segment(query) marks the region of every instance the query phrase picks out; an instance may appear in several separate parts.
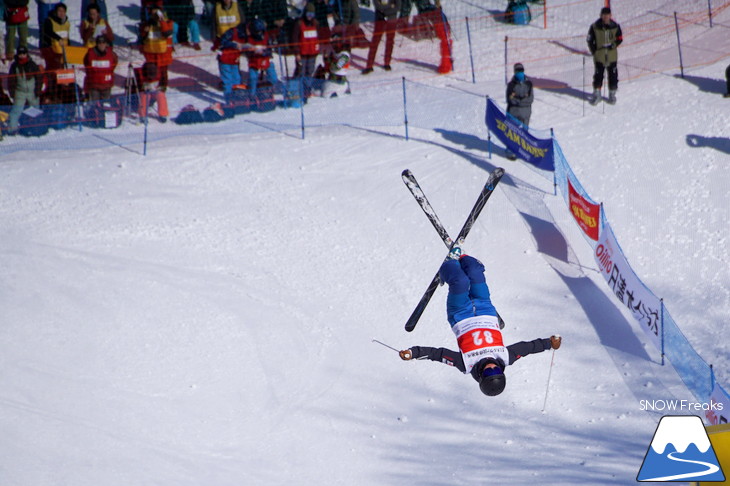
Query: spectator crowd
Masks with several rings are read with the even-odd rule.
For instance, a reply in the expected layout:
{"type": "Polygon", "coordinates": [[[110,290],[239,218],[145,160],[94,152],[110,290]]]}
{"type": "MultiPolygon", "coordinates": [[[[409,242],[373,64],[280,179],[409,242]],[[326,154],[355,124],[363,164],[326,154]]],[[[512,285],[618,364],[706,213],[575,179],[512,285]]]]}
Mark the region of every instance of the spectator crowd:
{"type": "MultiPolygon", "coordinates": [[[[11,64],[7,75],[0,75],[0,112],[8,113],[4,130],[12,135],[17,132],[27,108],[36,115],[47,105],[75,105],[84,107],[84,113],[102,117],[103,111],[128,109],[144,121],[152,112],[161,123],[170,117],[165,94],[169,85],[169,70],[178,47],[201,51],[201,30],[209,35],[218,66],[223,106],[260,102],[261,98],[288,92],[287,84],[296,79],[304,98],[317,94],[328,98],[350,93],[348,77],[353,48],[368,49],[362,75],[373,73],[384,36],[381,69],[391,71],[396,32],[417,39],[425,37],[438,41],[440,62],[435,71],[445,75],[453,70],[450,26],[438,0],[372,0],[375,21],[372,36],[368,39],[360,25],[361,8],[371,0],[206,0],[199,20],[192,0],[140,0],[136,45],[145,62],[122,77],[116,71],[119,61],[114,45],[117,39],[110,24],[105,0],[82,0],[78,28],[82,46],[74,46],[70,43],[72,24],[67,5],[55,0],[36,0],[39,41],[36,52],[29,45],[29,0],[0,0],[0,9],[5,26],[4,61],[11,64]],[[295,57],[295,68],[291,74],[287,63],[278,65],[283,72],[277,73],[273,53],[295,57]],[[70,64],[83,64],[83,83],[79,85],[70,64]],[[113,96],[115,84],[124,88],[125,97],[113,96]],[[247,60],[247,76],[242,76],[241,59],[247,60]],[[42,63],[33,59],[35,53],[42,63]]],[[[604,78],[608,78],[608,103],[615,103],[618,86],[618,48],[623,40],[621,26],[613,20],[610,8],[602,8],[599,19],[590,25],[586,41],[594,62],[593,92],[588,99],[593,104],[600,102],[604,78]]],[[[514,76],[507,86],[506,100],[508,113],[525,126],[529,124],[534,96],[532,82],[526,75],[524,66],[519,63],[514,66],[514,76]]],[[[507,13],[515,19],[526,1],[511,1],[507,13]]],[[[730,92],[730,67],[727,74],[730,92]]]]}

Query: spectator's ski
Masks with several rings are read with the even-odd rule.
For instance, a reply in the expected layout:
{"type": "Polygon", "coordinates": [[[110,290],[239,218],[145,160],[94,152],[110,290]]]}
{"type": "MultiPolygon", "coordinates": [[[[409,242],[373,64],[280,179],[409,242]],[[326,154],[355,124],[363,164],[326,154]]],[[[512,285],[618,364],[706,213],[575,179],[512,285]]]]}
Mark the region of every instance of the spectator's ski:
{"type": "MultiPolygon", "coordinates": [[[[498,168],[491,173],[476,202],[457,237],[449,246],[449,251],[455,246],[461,245],[473,226],[477,218],[502,177],[504,174],[504,169],[498,168]]],[[[437,272],[407,322],[405,326],[406,331],[411,332],[416,326],[421,316],[439,284],[439,274],[437,272]]],[[[419,192],[423,196],[422,200],[428,205],[429,211],[422,207],[434,226],[445,241],[444,233],[448,239],[448,233],[440,231],[437,223],[442,230],[443,227],[419,187],[419,192]]],[[[416,179],[409,173],[414,183],[416,179]]],[[[405,182],[406,174],[404,171],[403,176],[405,182]]],[[[417,198],[420,205],[422,201],[417,198]]]]}
{"type": "MultiPolygon", "coordinates": [[[[402,172],[402,179],[440,236],[445,245],[450,249],[453,243],[452,239],[438,217],[412,172],[408,168],[402,172]]],[[[505,324],[499,313],[497,313],[500,329],[504,328],[505,324]]]]}

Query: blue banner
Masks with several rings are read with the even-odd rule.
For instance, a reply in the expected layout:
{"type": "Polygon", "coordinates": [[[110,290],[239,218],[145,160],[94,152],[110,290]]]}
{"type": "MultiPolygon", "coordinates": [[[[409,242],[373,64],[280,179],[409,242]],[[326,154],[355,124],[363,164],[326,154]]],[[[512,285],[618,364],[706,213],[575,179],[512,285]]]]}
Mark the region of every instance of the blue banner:
{"type": "Polygon", "coordinates": [[[527,162],[543,170],[555,171],[552,146],[552,139],[539,139],[533,136],[523,124],[503,111],[489,98],[487,102],[485,121],[490,132],[494,133],[507,149],[527,162]]]}

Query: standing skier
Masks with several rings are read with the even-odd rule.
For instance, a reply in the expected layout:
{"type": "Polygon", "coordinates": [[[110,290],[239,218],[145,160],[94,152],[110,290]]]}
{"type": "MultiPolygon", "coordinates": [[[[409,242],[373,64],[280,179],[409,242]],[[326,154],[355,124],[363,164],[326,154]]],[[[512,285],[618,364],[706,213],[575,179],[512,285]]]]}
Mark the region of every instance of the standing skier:
{"type": "Polygon", "coordinates": [[[459,352],[443,348],[415,346],[399,352],[400,356],[403,360],[424,359],[441,362],[457,368],[464,373],[470,373],[479,384],[480,389],[485,395],[496,396],[504,390],[506,383],[504,368],[522,357],[551,349],[558,349],[561,344],[561,337],[556,335],[546,338],[504,346],[502,334],[498,320],[497,312],[490,299],[490,294],[485,278],[483,264],[475,258],[467,255],[462,255],[460,247],[454,247],[447,261],[442,264],[439,273],[440,279],[449,285],[447,300],[447,315],[449,324],[457,339],[459,352]]]}
{"type": "Polygon", "coordinates": [[[609,92],[608,102],[612,104],[616,103],[616,93],[618,85],[618,71],[617,67],[618,55],[617,49],[623,40],[622,31],[620,25],[611,19],[611,8],[605,7],[601,10],[600,18],[588,29],[587,41],[589,49],[594,58],[595,70],[593,81],[594,91],[590,98],[590,104],[596,105],[601,97],[600,93],[603,83],[604,71],[607,71],[609,92]]]}

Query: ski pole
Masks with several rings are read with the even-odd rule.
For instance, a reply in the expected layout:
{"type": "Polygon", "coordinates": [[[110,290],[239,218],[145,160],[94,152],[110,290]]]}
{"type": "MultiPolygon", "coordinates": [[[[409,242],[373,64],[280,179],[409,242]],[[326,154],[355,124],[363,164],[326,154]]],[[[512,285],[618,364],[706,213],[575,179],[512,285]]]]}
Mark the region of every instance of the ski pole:
{"type": "Polygon", "coordinates": [[[399,353],[400,351],[391,346],[388,345],[376,339],[373,339],[372,341],[392,350],[399,353]]]}
{"type": "Polygon", "coordinates": [[[548,377],[544,402],[541,412],[544,413],[545,411],[548,395],[551,376],[554,360],[555,353],[555,349],[553,349],[552,352],[551,360],[548,377]]]}

